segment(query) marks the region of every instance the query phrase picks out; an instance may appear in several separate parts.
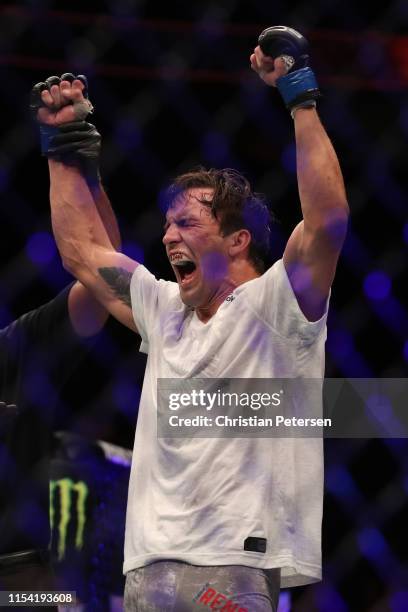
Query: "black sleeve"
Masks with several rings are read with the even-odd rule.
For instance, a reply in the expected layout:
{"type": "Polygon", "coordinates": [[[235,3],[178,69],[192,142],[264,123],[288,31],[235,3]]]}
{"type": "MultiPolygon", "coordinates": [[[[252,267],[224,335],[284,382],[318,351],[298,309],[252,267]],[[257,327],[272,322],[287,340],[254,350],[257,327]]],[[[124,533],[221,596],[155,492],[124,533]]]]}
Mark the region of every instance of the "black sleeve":
{"type": "Polygon", "coordinates": [[[0,332],[0,411],[8,422],[8,413],[14,405],[18,408],[14,419],[21,414],[21,421],[27,418],[26,414],[36,414],[37,421],[40,417],[45,427],[50,428],[54,418],[55,403],[58,399],[58,413],[64,413],[64,408],[59,399],[62,388],[79,365],[92,343],[89,339],[84,340],[75,333],[71,323],[68,308],[68,298],[72,283],[49,302],[21,316],[0,332]]]}
{"type": "Polygon", "coordinates": [[[35,345],[41,345],[45,348],[48,345],[54,345],[63,338],[72,337],[73,341],[77,338],[70,321],[68,306],[68,297],[73,283],[66,287],[54,298],[45,304],[24,314],[11,324],[7,329],[7,335],[14,334],[23,334],[35,345]]]}
{"type": "Polygon", "coordinates": [[[20,377],[26,373],[28,361],[34,365],[36,361],[41,364],[42,370],[52,377],[57,387],[61,387],[79,363],[92,344],[94,339],[81,339],[76,333],[71,323],[68,308],[68,297],[73,283],[66,287],[54,298],[45,304],[21,316],[0,332],[0,373],[4,381],[3,388],[10,379],[9,373],[14,369],[14,377],[20,377]]]}

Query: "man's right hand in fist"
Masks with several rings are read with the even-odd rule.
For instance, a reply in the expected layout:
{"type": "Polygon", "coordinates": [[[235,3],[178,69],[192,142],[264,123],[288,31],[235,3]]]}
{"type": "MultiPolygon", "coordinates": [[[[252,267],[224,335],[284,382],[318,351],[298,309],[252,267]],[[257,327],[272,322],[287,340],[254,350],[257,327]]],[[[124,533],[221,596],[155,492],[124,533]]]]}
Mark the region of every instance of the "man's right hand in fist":
{"type": "Polygon", "coordinates": [[[44,156],[69,164],[79,165],[88,179],[99,180],[98,170],[101,138],[95,127],[84,120],[94,110],[88,98],[88,86],[86,77],[82,75],[75,76],[71,73],[64,73],[61,77],[51,76],[44,82],[37,83],[31,91],[30,108],[32,115],[39,124],[41,140],[41,151],[44,156]]]}
{"type": "Polygon", "coordinates": [[[87,79],[83,74],[76,77],[71,73],[64,73],[61,77],[51,76],[44,82],[37,83],[33,88],[31,93],[30,108],[35,119],[41,123],[50,126],[57,127],[65,123],[84,120],[88,114],[92,113],[93,108],[87,96],[87,79]]]}

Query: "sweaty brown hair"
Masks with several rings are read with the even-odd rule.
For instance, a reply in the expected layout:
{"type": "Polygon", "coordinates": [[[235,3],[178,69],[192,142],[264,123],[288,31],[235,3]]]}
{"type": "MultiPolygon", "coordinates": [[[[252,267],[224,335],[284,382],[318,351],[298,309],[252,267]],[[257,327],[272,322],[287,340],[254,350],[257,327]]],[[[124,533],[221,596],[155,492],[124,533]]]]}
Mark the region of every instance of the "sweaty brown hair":
{"type": "Polygon", "coordinates": [[[247,229],[251,235],[251,241],[249,249],[249,258],[257,272],[262,274],[265,270],[265,264],[270,244],[270,231],[271,215],[263,196],[252,191],[249,181],[240,173],[232,169],[206,169],[202,166],[192,171],[178,176],[166,191],[166,209],[171,208],[175,200],[180,193],[189,189],[200,187],[210,188],[214,190],[213,201],[203,200],[199,202],[209,207],[213,215],[220,224],[220,230],[223,235],[228,235],[240,229],[247,229]]]}

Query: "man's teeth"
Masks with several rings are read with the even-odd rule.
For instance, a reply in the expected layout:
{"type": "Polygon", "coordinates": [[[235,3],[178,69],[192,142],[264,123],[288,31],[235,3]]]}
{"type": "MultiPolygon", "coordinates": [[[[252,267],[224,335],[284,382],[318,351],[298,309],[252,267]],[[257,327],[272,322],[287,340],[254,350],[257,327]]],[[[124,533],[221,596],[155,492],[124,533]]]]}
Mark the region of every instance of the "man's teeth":
{"type": "Polygon", "coordinates": [[[177,266],[185,266],[193,263],[191,260],[181,254],[179,255],[175,255],[171,256],[170,259],[171,263],[177,266]]]}
{"type": "Polygon", "coordinates": [[[178,272],[182,279],[183,280],[196,270],[196,264],[182,253],[176,253],[170,256],[170,261],[173,266],[178,269],[178,272]]]}

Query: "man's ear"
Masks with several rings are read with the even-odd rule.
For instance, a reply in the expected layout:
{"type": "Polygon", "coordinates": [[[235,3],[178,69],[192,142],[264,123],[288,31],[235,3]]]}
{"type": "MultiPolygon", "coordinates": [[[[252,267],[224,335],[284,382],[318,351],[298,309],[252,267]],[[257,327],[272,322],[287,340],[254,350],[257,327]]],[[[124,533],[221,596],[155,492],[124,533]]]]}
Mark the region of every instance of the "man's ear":
{"type": "Polygon", "coordinates": [[[238,255],[243,254],[247,249],[248,251],[251,241],[251,236],[250,232],[246,229],[240,229],[230,234],[229,239],[229,252],[230,256],[235,257],[238,255]]]}

